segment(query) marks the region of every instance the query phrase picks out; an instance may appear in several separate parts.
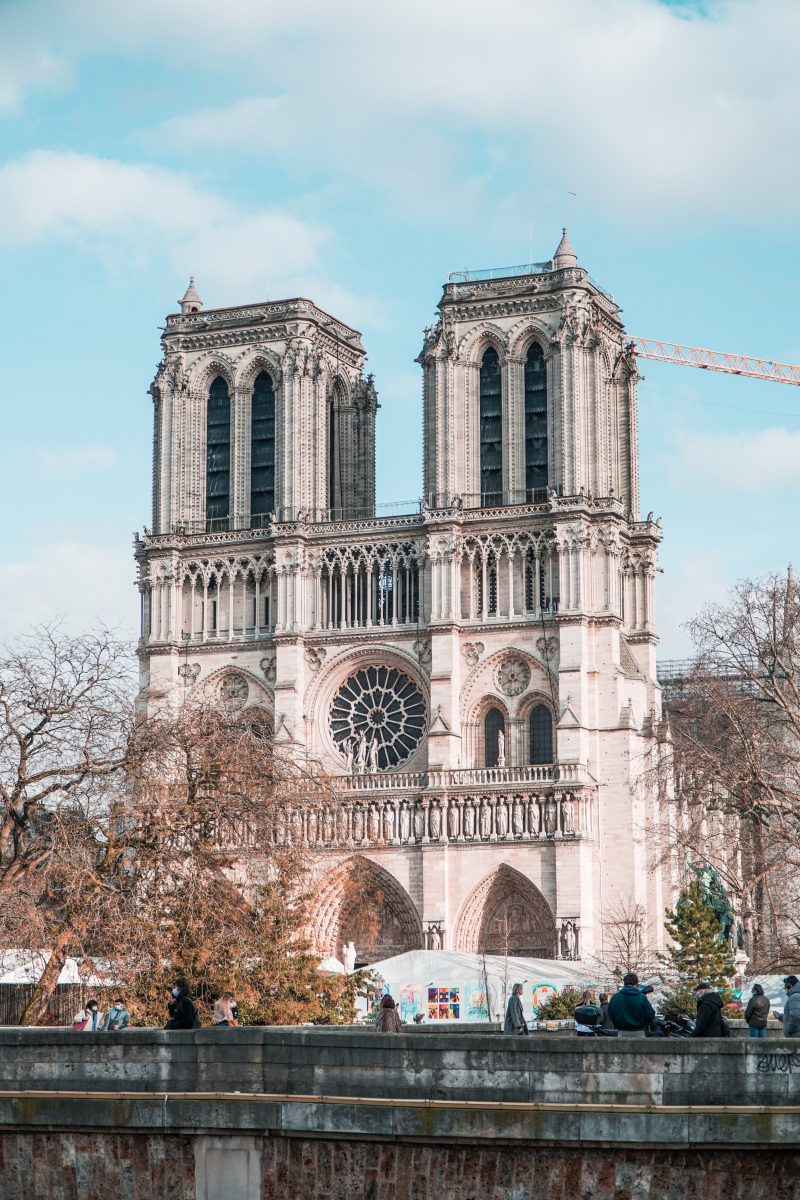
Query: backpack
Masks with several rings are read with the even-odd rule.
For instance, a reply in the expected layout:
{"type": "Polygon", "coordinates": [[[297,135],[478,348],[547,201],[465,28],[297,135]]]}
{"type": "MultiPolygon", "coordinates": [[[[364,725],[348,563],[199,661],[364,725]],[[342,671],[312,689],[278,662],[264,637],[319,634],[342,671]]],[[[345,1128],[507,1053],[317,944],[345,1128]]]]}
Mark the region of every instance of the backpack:
{"type": "Polygon", "coordinates": [[[573,1018],[578,1024],[593,1028],[600,1020],[602,1014],[597,1006],[590,1004],[584,1004],[577,1006],[573,1013],[573,1018]]]}

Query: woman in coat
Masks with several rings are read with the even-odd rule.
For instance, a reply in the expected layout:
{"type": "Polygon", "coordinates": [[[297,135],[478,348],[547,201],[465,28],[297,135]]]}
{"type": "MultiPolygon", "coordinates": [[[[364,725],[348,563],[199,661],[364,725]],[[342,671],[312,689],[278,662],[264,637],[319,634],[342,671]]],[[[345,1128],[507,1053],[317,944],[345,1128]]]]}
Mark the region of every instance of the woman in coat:
{"type": "Polygon", "coordinates": [[[386,994],[382,999],[375,1027],[376,1032],[385,1033],[402,1033],[402,1023],[396,1008],[395,1002],[391,995],[386,994]]]}
{"type": "Polygon", "coordinates": [[[523,992],[523,985],[518,983],[513,986],[512,993],[508,1001],[505,1017],[503,1030],[504,1034],[519,1035],[528,1035],[528,1028],[524,1015],[521,997],[523,992]]]}
{"type": "Polygon", "coordinates": [[[180,978],[175,981],[172,991],[172,999],[168,1004],[169,1018],[164,1029],[192,1029],[199,1026],[199,1021],[197,1010],[191,997],[188,982],[184,978],[180,978]]]}
{"type": "Polygon", "coordinates": [[[76,1014],[71,1028],[75,1031],[93,1032],[101,1029],[101,1022],[99,1008],[97,1001],[93,999],[89,999],[83,1007],[76,1014]]]}
{"type": "Polygon", "coordinates": [[[225,992],[215,1001],[213,1009],[213,1026],[236,1026],[238,1023],[238,1008],[231,992],[225,992]]]}
{"type": "Polygon", "coordinates": [[[746,1007],[744,1016],[749,1028],[749,1038],[766,1038],[767,1021],[770,1010],[770,1000],[765,996],[763,988],[760,984],[754,983],[752,990],[752,995],[746,1007]]]}

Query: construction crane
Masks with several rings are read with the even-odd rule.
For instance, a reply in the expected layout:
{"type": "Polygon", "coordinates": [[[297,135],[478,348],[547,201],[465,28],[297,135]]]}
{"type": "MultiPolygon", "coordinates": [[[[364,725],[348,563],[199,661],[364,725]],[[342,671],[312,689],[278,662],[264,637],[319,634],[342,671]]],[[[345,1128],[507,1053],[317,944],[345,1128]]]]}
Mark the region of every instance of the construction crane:
{"type": "Polygon", "coordinates": [[[800,386],[800,365],[786,364],[737,354],[675,344],[652,339],[633,337],[626,345],[625,350],[631,350],[638,357],[775,382],[800,386]]]}

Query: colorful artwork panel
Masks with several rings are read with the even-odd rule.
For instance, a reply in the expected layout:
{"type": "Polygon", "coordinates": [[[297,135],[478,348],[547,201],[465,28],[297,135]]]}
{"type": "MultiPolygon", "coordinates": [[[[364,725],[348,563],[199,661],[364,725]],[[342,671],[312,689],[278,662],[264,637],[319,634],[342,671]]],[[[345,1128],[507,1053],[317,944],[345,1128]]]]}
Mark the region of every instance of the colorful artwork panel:
{"type": "Polygon", "coordinates": [[[428,1018],[434,1020],[451,1020],[460,1018],[460,989],[456,987],[448,987],[442,988],[428,987],[428,1018]]]}
{"type": "Polygon", "coordinates": [[[547,983],[541,983],[534,985],[532,992],[532,1004],[534,1015],[538,1012],[539,1007],[545,1003],[548,999],[557,994],[558,989],[554,985],[547,983]]]}

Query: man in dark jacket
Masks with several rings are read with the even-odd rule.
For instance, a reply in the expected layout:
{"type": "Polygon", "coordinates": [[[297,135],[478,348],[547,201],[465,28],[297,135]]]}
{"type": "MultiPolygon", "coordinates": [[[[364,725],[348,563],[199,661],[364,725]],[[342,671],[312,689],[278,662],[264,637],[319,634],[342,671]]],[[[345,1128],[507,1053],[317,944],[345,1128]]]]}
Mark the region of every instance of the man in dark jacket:
{"type": "Polygon", "coordinates": [[[784,1037],[800,1037],[800,983],[796,975],[789,975],[784,980],[784,988],[787,994],[787,999],[784,1007],[782,1020],[784,1037]]]}
{"type": "Polygon", "coordinates": [[[620,1036],[642,1036],[655,1017],[654,1009],[640,989],[637,974],[630,972],[623,977],[623,987],[609,1000],[608,1015],[620,1036]]]}
{"type": "Polygon", "coordinates": [[[711,988],[710,984],[704,982],[699,984],[695,990],[697,1001],[697,1016],[694,1037],[722,1037],[729,1036],[722,1013],[723,1001],[719,994],[711,988]]]}

